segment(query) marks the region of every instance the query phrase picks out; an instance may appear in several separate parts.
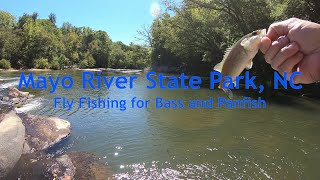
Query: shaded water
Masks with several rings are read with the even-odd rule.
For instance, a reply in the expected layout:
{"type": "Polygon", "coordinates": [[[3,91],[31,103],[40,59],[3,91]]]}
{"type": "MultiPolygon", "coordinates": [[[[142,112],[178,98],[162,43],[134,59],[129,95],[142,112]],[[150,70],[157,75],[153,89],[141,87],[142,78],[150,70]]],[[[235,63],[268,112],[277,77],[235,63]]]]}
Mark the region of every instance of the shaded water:
{"type": "MultiPolygon", "coordinates": [[[[281,96],[267,102],[267,109],[218,109],[215,104],[214,109],[156,109],[153,104],[148,109],[128,109],[124,112],[117,109],[104,109],[74,108],[69,111],[59,108],[53,108],[53,98],[58,96],[76,100],[83,96],[89,96],[93,98],[102,97],[131,100],[132,97],[154,100],[157,96],[167,99],[181,99],[186,101],[193,99],[208,99],[213,96],[215,103],[218,96],[225,96],[220,90],[209,91],[206,87],[199,90],[150,90],[146,89],[147,82],[144,77],[140,77],[135,83],[133,89],[119,90],[113,86],[109,89],[94,90],[81,88],[81,72],[75,71],[54,71],[40,74],[62,75],[71,75],[75,81],[72,91],[60,88],[52,95],[46,90],[30,90],[39,98],[37,102],[42,104],[30,112],[36,114],[57,116],[72,122],[72,135],[58,151],[86,151],[95,153],[111,168],[116,178],[164,178],[168,178],[241,179],[318,179],[320,175],[318,168],[320,164],[320,102],[306,98],[281,96]]],[[[0,87],[16,81],[20,73],[0,73],[2,79],[12,79],[0,82],[0,87]]],[[[103,73],[103,75],[114,75],[116,74],[103,73]]],[[[243,99],[239,95],[234,99],[243,99]]]]}

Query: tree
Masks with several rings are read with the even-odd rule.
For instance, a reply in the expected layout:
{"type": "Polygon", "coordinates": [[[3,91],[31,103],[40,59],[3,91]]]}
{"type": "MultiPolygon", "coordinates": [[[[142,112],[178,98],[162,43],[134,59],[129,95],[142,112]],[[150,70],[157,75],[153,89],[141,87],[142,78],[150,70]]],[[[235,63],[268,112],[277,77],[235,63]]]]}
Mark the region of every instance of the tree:
{"type": "Polygon", "coordinates": [[[145,46],[150,47],[152,47],[152,36],[151,27],[146,25],[145,25],[140,29],[142,30],[138,30],[138,37],[135,38],[139,41],[142,41],[143,42],[145,46]]]}
{"type": "Polygon", "coordinates": [[[75,29],[75,28],[72,24],[68,22],[64,22],[62,25],[61,29],[63,34],[65,35],[66,34],[75,29]]]}
{"type": "Polygon", "coordinates": [[[0,28],[0,59],[6,59],[10,60],[12,66],[16,68],[21,66],[22,65],[21,58],[21,53],[20,49],[22,45],[21,37],[20,35],[21,31],[19,30],[8,29],[4,28],[0,28]]]}
{"type": "Polygon", "coordinates": [[[56,15],[54,13],[50,13],[49,16],[49,21],[53,24],[55,25],[56,23],[56,15]]]}
{"type": "Polygon", "coordinates": [[[0,27],[11,28],[13,28],[15,24],[15,17],[9,13],[4,11],[0,11],[0,27]]]}
{"type": "MultiPolygon", "coordinates": [[[[47,19],[38,19],[38,13],[35,12],[31,15],[26,13],[22,15],[16,24],[14,16],[4,11],[0,11],[0,58],[8,59],[13,67],[18,68],[34,68],[32,67],[60,69],[71,67],[109,67],[110,57],[112,50],[113,44],[106,31],[95,31],[88,27],[76,27],[69,23],[64,23],[60,29],[55,25],[56,21],[56,16],[52,12],[47,19]]],[[[124,68],[142,68],[147,65],[149,52],[148,49],[137,45],[133,45],[128,46],[118,41],[117,46],[123,53],[123,59],[114,58],[121,61],[112,65],[124,68]]]]}
{"type": "Polygon", "coordinates": [[[38,13],[36,12],[34,12],[31,16],[34,21],[36,21],[38,17],[38,13]]]}
{"type": "Polygon", "coordinates": [[[40,19],[35,21],[27,19],[23,26],[23,39],[22,37],[23,44],[22,49],[24,62],[26,67],[31,68],[33,65],[32,60],[41,58],[46,57],[50,62],[57,54],[61,53],[63,49],[63,45],[60,40],[62,35],[60,31],[48,20],[44,20],[40,19]]]}
{"type": "Polygon", "coordinates": [[[111,50],[112,49],[110,56],[110,60],[109,65],[108,67],[115,68],[125,68],[126,54],[124,50],[122,49],[121,45],[120,45],[117,43],[113,43],[111,50]]]}
{"type": "Polygon", "coordinates": [[[278,10],[280,11],[277,18],[287,19],[288,18],[295,17],[303,19],[308,20],[315,22],[320,22],[320,2],[317,0],[280,0],[279,3],[283,4],[282,9],[278,10]]]}
{"type": "Polygon", "coordinates": [[[90,36],[92,41],[90,43],[88,40],[88,49],[89,51],[92,55],[96,62],[96,66],[99,67],[108,67],[108,62],[109,60],[111,40],[110,39],[106,32],[102,31],[97,31],[92,34],[92,36],[90,36]]]}

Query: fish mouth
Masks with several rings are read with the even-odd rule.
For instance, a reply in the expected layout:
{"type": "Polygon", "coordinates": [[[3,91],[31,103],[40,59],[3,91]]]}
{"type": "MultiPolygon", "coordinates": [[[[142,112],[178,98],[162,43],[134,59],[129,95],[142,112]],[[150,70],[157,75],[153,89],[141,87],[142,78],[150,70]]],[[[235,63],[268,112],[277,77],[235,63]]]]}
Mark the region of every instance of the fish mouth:
{"type": "Polygon", "coordinates": [[[260,37],[262,37],[266,36],[266,29],[260,29],[262,30],[258,30],[257,33],[260,37]]]}

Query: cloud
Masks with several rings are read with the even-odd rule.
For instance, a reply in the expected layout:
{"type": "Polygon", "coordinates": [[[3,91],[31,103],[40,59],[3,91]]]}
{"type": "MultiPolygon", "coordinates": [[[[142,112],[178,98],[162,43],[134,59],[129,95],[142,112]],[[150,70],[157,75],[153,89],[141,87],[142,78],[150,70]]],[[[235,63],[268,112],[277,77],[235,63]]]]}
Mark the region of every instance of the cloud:
{"type": "Polygon", "coordinates": [[[159,3],[157,2],[153,2],[150,7],[150,13],[152,17],[156,18],[160,16],[161,16],[161,8],[159,3]]]}

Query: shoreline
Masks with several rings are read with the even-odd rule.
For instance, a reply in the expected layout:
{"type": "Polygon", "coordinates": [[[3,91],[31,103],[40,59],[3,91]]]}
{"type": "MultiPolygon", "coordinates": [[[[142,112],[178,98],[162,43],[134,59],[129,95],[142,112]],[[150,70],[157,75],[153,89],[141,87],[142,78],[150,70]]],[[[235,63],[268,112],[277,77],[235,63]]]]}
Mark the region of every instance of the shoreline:
{"type": "Polygon", "coordinates": [[[82,71],[99,72],[104,72],[102,71],[118,73],[129,74],[139,74],[145,72],[146,72],[146,70],[140,69],[122,69],[104,68],[87,68],[83,69],[77,68],[64,69],[60,70],[46,69],[37,69],[34,68],[30,69],[0,69],[0,72],[43,72],[60,71],[69,71],[67,70],[74,71],[82,71]]]}
{"type": "Polygon", "coordinates": [[[7,91],[1,99],[0,108],[0,141],[2,145],[0,148],[0,179],[4,178],[15,179],[39,179],[38,175],[31,172],[38,172],[54,179],[82,179],[90,174],[98,176],[100,172],[104,172],[101,177],[107,179],[112,177],[112,173],[109,168],[99,161],[99,157],[94,154],[87,152],[76,151],[60,153],[53,152],[55,155],[50,158],[44,158],[48,152],[47,150],[54,147],[65,140],[69,138],[72,132],[72,125],[69,121],[53,116],[34,115],[26,111],[19,112],[19,108],[29,104],[33,101],[35,96],[28,92],[20,91],[14,85],[3,89],[7,91]],[[85,160],[79,160],[80,157],[85,157],[85,160]],[[81,177],[82,173],[85,176],[81,177]]]}
{"type": "MultiPolygon", "coordinates": [[[[136,71],[145,71],[142,69],[134,69],[118,68],[83,68],[85,69],[79,68],[67,68],[63,69],[59,69],[62,70],[78,70],[83,71],[87,70],[92,71],[101,71],[105,70],[106,71],[110,70],[113,71],[111,70],[122,71],[131,71],[129,70],[136,71]]],[[[26,69],[16,69],[12,68],[8,69],[1,69],[0,67],[0,71],[5,71],[9,72],[14,71],[12,72],[19,71],[55,71],[57,70],[49,69],[40,69],[36,68],[26,69]]]]}

